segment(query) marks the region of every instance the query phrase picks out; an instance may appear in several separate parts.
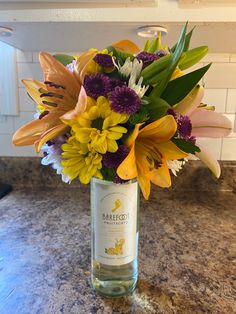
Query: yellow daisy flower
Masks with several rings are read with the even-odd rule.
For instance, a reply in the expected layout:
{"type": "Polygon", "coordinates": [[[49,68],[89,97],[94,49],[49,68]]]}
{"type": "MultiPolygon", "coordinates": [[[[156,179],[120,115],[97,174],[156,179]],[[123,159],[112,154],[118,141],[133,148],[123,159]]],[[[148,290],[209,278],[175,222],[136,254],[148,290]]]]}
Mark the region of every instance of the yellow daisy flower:
{"type": "MultiPolygon", "coordinates": [[[[91,105],[86,108],[86,111],[76,117],[70,123],[76,139],[81,143],[86,144],[90,144],[92,148],[97,152],[103,154],[107,152],[116,152],[118,148],[117,142],[116,141],[122,138],[123,134],[127,133],[127,129],[120,125],[128,121],[128,114],[123,114],[117,113],[111,110],[109,101],[101,95],[93,105],[91,99],[87,102],[91,105]]],[[[63,121],[66,123],[68,121],[63,121]]]]}
{"type": "Polygon", "coordinates": [[[63,167],[63,172],[69,176],[71,181],[78,177],[81,183],[88,184],[93,176],[103,179],[100,170],[102,167],[102,156],[95,151],[90,149],[92,148],[86,144],[80,143],[76,140],[74,136],[73,136],[68,139],[67,143],[63,144],[61,147],[63,151],[62,154],[62,159],[61,163],[63,167]]]}

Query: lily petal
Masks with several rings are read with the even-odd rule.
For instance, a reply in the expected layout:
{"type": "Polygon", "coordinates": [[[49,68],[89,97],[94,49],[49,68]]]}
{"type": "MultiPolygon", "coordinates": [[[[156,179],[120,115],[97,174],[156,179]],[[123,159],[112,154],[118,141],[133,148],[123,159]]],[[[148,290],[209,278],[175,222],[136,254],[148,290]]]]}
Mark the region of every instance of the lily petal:
{"type": "Polygon", "coordinates": [[[218,162],[210,153],[205,150],[199,145],[197,143],[197,145],[201,150],[201,152],[197,153],[195,153],[196,157],[198,157],[212,172],[215,176],[217,178],[219,178],[221,173],[221,171],[220,166],[218,162]]]}
{"type": "Polygon", "coordinates": [[[112,48],[113,47],[121,51],[126,52],[132,54],[137,54],[140,50],[138,46],[133,42],[129,40],[122,40],[112,44],[112,48]]]}
{"type": "Polygon", "coordinates": [[[35,141],[34,145],[35,145],[36,152],[39,153],[41,148],[43,144],[52,139],[66,133],[68,130],[69,132],[69,127],[65,125],[61,124],[54,127],[42,134],[42,135],[39,140],[35,141]]]}
{"type": "Polygon", "coordinates": [[[135,152],[135,146],[133,145],[128,155],[124,160],[119,166],[117,170],[117,173],[119,177],[125,180],[136,178],[138,174],[137,170],[135,152]]]}
{"type": "Polygon", "coordinates": [[[150,138],[153,142],[155,138],[155,143],[160,143],[169,139],[172,138],[176,131],[177,127],[176,121],[172,115],[167,115],[149,124],[139,131],[139,138],[142,139],[146,139],[150,138]]]}
{"type": "Polygon", "coordinates": [[[231,133],[232,129],[232,125],[230,120],[222,114],[209,110],[207,110],[203,108],[197,108],[192,114],[190,117],[192,124],[192,135],[196,137],[210,137],[214,138],[225,137],[229,135],[231,133]]]}
{"type": "Polygon", "coordinates": [[[171,186],[171,179],[169,171],[166,160],[164,159],[162,159],[162,165],[157,169],[155,169],[151,171],[151,182],[158,186],[162,187],[163,188],[167,188],[171,186]]]}
{"type": "Polygon", "coordinates": [[[45,52],[41,52],[39,55],[39,60],[44,73],[44,80],[52,82],[64,87],[67,90],[71,97],[76,99],[76,102],[80,91],[81,84],[80,86],[80,84],[72,73],[63,65],[58,61],[51,55],[50,54],[45,52]]]}
{"type": "Polygon", "coordinates": [[[197,85],[183,100],[173,107],[173,108],[177,114],[178,115],[191,115],[191,114],[200,104],[203,98],[204,94],[204,89],[201,85],[197,85]]]}
{"type": "Polygon", "coordinates": [[[175,160],[184,158],[188,156],[189,155],[177,147],[174,143],[170,141],[167,141],[159,144],[157,145],[158,149],[162,155],[163,156],[168,160],[175,160]]]}
{"type": "Polygon", "coordinates": [[[142,124],[136,124],[134,129],[127,139],[126,138],[125,145],[129,148],[131,146],[132,146],[139,134],[139,128],[140,128],[142,124]]]}
{"type": "Polygon", "coordinates": [[[89,65],[89,61],[90,61],[94,58],[97,53],[97,51],[87,51],[80,55],[79,57],[76,61],[75,68],[76,75],[81,83],[82,83],[86,74],[86,70],[89,65]]]}
{"type": "Polygon", "coordinates": [[[13,137],[13,143],[18,146],[30,145],[34,144],[34,142],[40,138],[41,134],[45,132],[49,129],[53,127],[58,123],[59,119],[60,113],[50,113],[41,119],[34,120],[30,122],[18,129],[15,133],[13,137]]]}
{"type": "Polygon", "coordinates": [[[41,82],[34,80],[22,80],[23,84],[26,86],[27,92],[34,101],[35,102],[39,105],[43,104],[42,103],[42,98],[40,97],[41,93],[39,91],[41,88],[47,90],[46,85],[41,82]]]}
{"type": "Polygon", "coordinates": [[[140,172],[140,174],[137,178],[137,180],[143,195],[146,200],[148,200],[150,195],[151,186],[150,181],[150,179],[146,179],[148,178],[144,175],[143,176],[140,172]]]}
{"type": "Polygon", "coordinates": [[[140,188],[145,199],[148,200],[149,198],[151,188],[150,177],[151,174],[149,169],[146,157],[146,156],[144,153],[143,155],[141,151],[139,152],[137,152],[137,157],[138,156],[136,160],[137,162],[138,173],[137,180],[139,184],[140,188]]]}
{"type": "Polygon", "coordinates": [[[83,86],[81,86],[80,92],[77,103],[74,109],[65,113],[61,118],[62,122],[64,120],[72,120],[75,116],[79,115],[85,111],[87,106],[87,95],[85,90],[83,86]]]}

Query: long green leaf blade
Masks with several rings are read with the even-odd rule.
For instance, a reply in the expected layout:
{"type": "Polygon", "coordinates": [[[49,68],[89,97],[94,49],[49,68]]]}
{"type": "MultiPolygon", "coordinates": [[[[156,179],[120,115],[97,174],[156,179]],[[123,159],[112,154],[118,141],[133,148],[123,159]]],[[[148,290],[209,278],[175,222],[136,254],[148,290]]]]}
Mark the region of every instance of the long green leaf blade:
{"type": "Polygon", "coordinates": [[[148,114],[149,112],[150,121],[154,121],[160,118],[165,115],[167,111],[170,107],[170,105],[164,100],[158,97],[154,98],[156,99],[149,99],[149,103],[147,106],[148,114]]]}
{"type": "Polygon", "coordinates": [[[187,153],[196,154],[194,153],[199,152],[201,151],[199,147],[190,142],[183,139],[175,138],[173,138],[172,141],[176,146],[187,153]]]}
{"type": "Polygon", "coordinates": [[[161,82],[161,83],[154,88],[151,94],[152,97],[159,97],[165,89],[173,73],[177,66],[183,52],[184,47],[185,43],[185,39],[187,27],[187,22],[182,30],[182,31],[179,39],[174,53],[173,52],[173,57],[169,66],[166,72],[166,76],[161,82]]]}
{"type": "Polygon", "coordinates": [[[200,61],[208,52],[208,46],[201,46],[187,51],[185,52],[185,56],[181,61],[180,59],[179,65],[178,65],[181,70],[184,70],[194,65],[200,61]]]}
{"type": "Polygon", "coordinates": [[[176,104],[182,100],[197,84],[211,66],[211,62],[210,64],[178,78],[169,82],[165,90],[161,96],[164,100],[165,100],[172,106],[176,104]]]}
{"type": "Polygon", "coordinates": [[[168,67],[170,63],[172,56],[172,54],[167,54],[169,55],[164,56],[150,64],[150,65],[143,69],[140,75],[143,77],[143,83],[147,85],[150,79],[151,80],[152,80],[158,76],[158,74],[168,67]]]}
{"type": "Polygon", "coordinates": [[[148,50],[150,46],[150,40],[148,39],[145,44],[144,49],[143,47],[143,51],[148,52],[148,50]]]}
{"type": "MultiPolygon", "coordinates": [[[[195,28],[195,25],[190,32],[186,35],[185,40],[184,50],[183,50],[184,52],[188,51],[192,35],[195,28]]],[[[176,48],[177,44],[177,42],[171,49],[172,52],[174,52],[176,48]]]]}
{"type": "Polygon", "coordinates": [[[147,52],[152,53],[153,53],[157,50],[158,38],[157,38],[153,40],[152,40],[151,44],[148,49],[147,52]]]}

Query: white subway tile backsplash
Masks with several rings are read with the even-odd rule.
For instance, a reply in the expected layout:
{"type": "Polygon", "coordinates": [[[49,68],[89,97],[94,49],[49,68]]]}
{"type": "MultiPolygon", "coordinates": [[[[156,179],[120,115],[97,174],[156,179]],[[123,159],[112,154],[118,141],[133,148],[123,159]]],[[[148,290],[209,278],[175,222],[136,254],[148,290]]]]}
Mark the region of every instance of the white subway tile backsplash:
{"type": "Polygon", "coordinates": [[[228,92],[226,108],[226,112],[229,113],[234,113],[235,115],[236,111],[236,89],[229,89],[228,92]]]}
{"type": "Polygon", "coordinates": [[[14,131],[13,117],[11,116],[0,116],[0,134],[12,134],[14,131]]]}
{"type": "Polygon", "coordinates": [[[236,160],[236,138],[224,138],[223,140],[222,149],[221,160],[236,160]]]}
{"type": "Polygon", "coordinates": [[[26,88],[19,88],[19,92],[20,106],[20,110],[23,111],[35,112],[36,110],[36,106],[37,106],[34,102],[29,96],[27,93],[26,88]]]}
{"type": "Polygon", "coordinates": [[[33,52],[33,62],[35,63],[39,63],[39,52],[33,52]]]}
{"type": "Polygon", "coordinates": [[[12,135],[10,134],[0,134],[0,156],[36,156],[36,154],[33,146],[23,146],[25,147],[19,146],[15,146],[12,142],[12,135]]]}
{"type": "Polygon", "coordinates": [[[221,113],[225,112],[226,105],[227,89],[205,89],[205,95],[204,93],[203,103],[205,103],[212,106],[212,105],[215,106],[217,112],[221,112],[221,113]]]}
{"type": "Polygon", "coordinates": [[[229,137],[233,137],[236,138],[236,124],[235,115],[233,114],[225,114],[226,117],[231,121],[232,125],[232,132],[229,136],[229,137]]]}
{"type": "Polygon", "coordinates": [[[206,74],[204,78],[205,87],[208,88],[220,88],[218,89],[225,88],[236,88],[236,63],[213,63],[212,65],[206,74]]]}
{"type": "Polygon", "coordinates": [[[18,63],[18,71],[19,87],[23,87],[22,79],[32,79],[42,81],[43,79],[43,74],[40,65],[35,63],[18,63]]]}
{"type": "Polygon", "coordinates": [[[33,53],[31,52],[23,51],[18,49],[16,50],[17,52],[17,62],[19,63],[23,63],[21,62],[25,63],[32,62],[33,60],[33,53]]]}
{"type": "Polygon", "coordinates": [[[230,61],[230,54],[224,53],[209,53],[200,61],[203,62],[209,63],[211,62],[218,63],[222,62],[226,62],[226,63],[230,61]]]}
{"type": "Polygon", "coordinates": [[[207,138],[198,138],[196,144],[201,146],[210,153],[218,160],[219,160],[221,156],[222,140],[223,139],[207,138]]]}

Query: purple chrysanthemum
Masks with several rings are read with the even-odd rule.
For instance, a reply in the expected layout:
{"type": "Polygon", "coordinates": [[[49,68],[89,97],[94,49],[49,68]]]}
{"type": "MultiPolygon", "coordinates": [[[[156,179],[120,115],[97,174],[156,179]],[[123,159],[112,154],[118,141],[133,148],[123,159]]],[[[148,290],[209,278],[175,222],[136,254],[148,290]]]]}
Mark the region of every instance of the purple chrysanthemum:
{"type": "Polygon", "coordinates": [[[180,115],[177,122],[179,136],[183,138],[183,139],[187,139],[191,136],[192,126],[191,122],[188,116],[185,115],[185,116],[180,115]]]}
{"type": "Polygon", "coordinates": [[[94,58],[93,60],[101,66],[106,68],[110,68],[114,67],[114,64],[111,56],[107,54],[100,54],[98,53],[94,58]]]}
{"type": "Polygon", "coordinates": [[[103,161],[104,165],[108,168],[114,168],[116,169],[128,155],[129,154],[129,150],[126,146],[122,145],[120,145],[115,153],[112,153],[108,152],[103,155],[103,161]]]}
{"type": "Polygon", "coordinates": [[[177,119],[177,115],[175,111],[171,108],[170,107],[167,111],[167,115],[172,115],[175,119],[176,121],[177,119]]]}
{"type": "Polygon", "coordinates": [[[124,83],[122,80],[116,79],[110,79],[110,87],[111,91],[115,89],[117,87],[121,87],[125,84],[124,83]]]}
{"type": "Polygon", "coordinates": [[[142,61],[144,66],[144,67],[148,65],[154,61],[158,59],[161,59],[159,58],[161,57],[156,54],[143,51],[144,52],[140,52],[136,57],[138,61],[142,61]]]}
{"type": "Polygon", "coordinates": [[[136,112],[140,109],[141,103],[140,99],[137,94],[133,90],[128,87],[124,85],[125,86],[120,87],[116,87],[114,91],[112,93],[110,97],[111,103],[111,109],[116,112],[121,113],[125,113],[130,115],[135,113],[136,112]]]}
{"type": "Polygon", "coordinates": [[[185,138],[185,139],[195,145],[196,143],[196,137],[194,136],[189,136],[185,138]]]}
{"type": "Polygon", "coordinates": [[[157,57],[158,55],[159,57],[160,58],[168,54],[169,53],[165,50],[158,50],[156,53],[157,57]]]}
{"type": "Polygon", "coordinates": [[[85,76],[84,81],[84,87],[87,94],[89,96],[95,99],[96,99],[100,96],[107,96],[107,94],[110,90],[110,80],[108,76],[99,73],[99,74],[85,76]]]}

